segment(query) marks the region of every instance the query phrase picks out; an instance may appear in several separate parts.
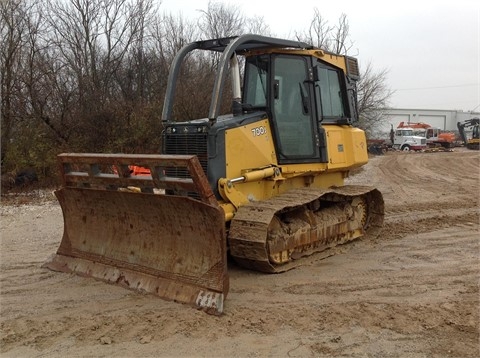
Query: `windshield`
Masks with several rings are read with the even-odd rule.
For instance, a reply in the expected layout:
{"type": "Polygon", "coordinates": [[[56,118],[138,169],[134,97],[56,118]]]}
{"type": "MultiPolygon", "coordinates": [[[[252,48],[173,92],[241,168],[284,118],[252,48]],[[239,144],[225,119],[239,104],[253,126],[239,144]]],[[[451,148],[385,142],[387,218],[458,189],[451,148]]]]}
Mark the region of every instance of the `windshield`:
{"type": "Polygon", "coordinates": [[[411,129],[404,129],[400,130],[397,130],[396,133],[397,136],[413,136],[414,134],[413,130],[411,129]]]}

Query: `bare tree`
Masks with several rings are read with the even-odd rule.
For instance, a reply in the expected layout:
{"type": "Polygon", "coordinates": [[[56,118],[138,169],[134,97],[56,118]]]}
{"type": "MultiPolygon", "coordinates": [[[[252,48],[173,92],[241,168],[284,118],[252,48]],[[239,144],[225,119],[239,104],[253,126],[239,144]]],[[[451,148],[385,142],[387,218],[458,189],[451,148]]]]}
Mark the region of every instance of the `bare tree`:
{"type": "MultiPolygon", "coordinates": [[[[393,92],[387,87],[387,79],[388,71],[386,70],[375,72],[371,63],[368,63],[363,71],[357,84],[358,100],[358,109],[359,121],[357,125],[366,131],[368,136],[385,120],[385,116],[382,115],[393,92]]],[[[297,40],[304,41],[324,50],[332,53],[344,55],[349,55],[354,43],[350,39],[349,26],[346,14],[342,14],[338,20],[338,24],[334,26],[330,26],[317,9],[314,9],[314,15],[309,28],[305,33],[296,33],[297,40]]]]}
{"type": "Polygon", "coordinates": [[[272,36],[272,33],[269,25],[266,24],[263,17],[257,16],[255,16],[251,18],[246,18],[245,23],[245,27],[247,32],[249,33],[262,35],[267,36],[272,36]]]}
{"type": "Polygon", "coordinates": [[[388,106],[388,102],[394,92],[387,87],[387,77],[388,71],[385,69],[379,72],[374,72],[371,63],[368,63],[365,69],[363,70],[361,78],[357,85],[358,97],[359,126],[367,132],[367,135],[373,135],[380,123],[386,118],[384,114],[388,106]]]}
{"type": "Polygon", "coordinates": [[[101,3],[97,0],[92,1],[86,0],[71,0],[67,2],[59,0],[52,0],[49,4],[49,25],[52,30],[52,38],[56,57],[61,64],[62,69],[73,75],[77,92],[79,107],[97,109],[97,104],[101,103],[103,99],[99,92],[100,88],[98,71],[100,50],[101,22],[101,3]],[[96,99],[92,108],[88,97],[96,99]]]}
{"type": "Polygon", "coordinates": [[[349,26],[346,14],[341,14],[338,20],[338,24],[333,26],[323,17],[318,9],[314,7],[314,14],[308,29],[302,33],[295,32],[295,36],[297,40],[309,43],[316,47],[336,54],[347,55],[353,46],[353,42],[350,39],[349,26]]]}
{"type": "Polygon", "coordinates": [[[332,32],[334,28],[329,25],[327,20],[323,18],[323,17],[319,11],[318,8],[314,8],[314,15],[309,27],[308,30],[303,33],[296,33],[295,36],[298,41],[302,41],[313,45],[319,48],[326,50],[330,50],[331,46],[332,39],[332,32]]]}
{"type": "Polygon", "coordinates": [[[333,29],[333,37],[331,42],[332,46],[329,50],[337,54],[347,55],[351,49],[354,43],[350,40],[349,25],[346,14],[342,14],[339,19],[337,25],[333,29]]]}
{"type": "Polygon", "coordinates": [[[22,52],[25,41],[26,31],[26,22],[25,24],[27,10],[25,7],[25,3],[20,0],[11,0],[0,2],[0,41],[1,61],[0,65],[1,83],[1,156],[2,169],[4,169],[4,161],[7,155],[9,149],[15,122],[18,118],[14,109],[19,105],[18,101],[19,97],[19,79],[16,75],[21,69],[22,52]]]}
{"type": "MultiPolygon", "coordinates": [[[[99,151],[108,144],[113,132],[122,125],[122,121],[129,121],[130,115],[118,111],[118,104],[125,90],[121,85],[126,81],[120,81],[119,76],[121,70],[125,72],[126,58],[140,62],[135,71],[144,64],[143,41],[146,27],[151,18],[151,12],[153,8],[153,0],[51,0],[49,4],[49,23],[52,35],[53,51],[63,73],[72,78],[72,89],[71,96],[78,98],[76,107],[71,109],[78,121],[76,127],[77,137],[82,136],[81,142],[99,151]]],[[[143,97],[145,76],[137,72],[135,76],[135,91],[143,97]]]]}
{"type": "Polygon", "coordinates": [[[243,33],[245,24],[245,18],[238,6],[232,5],[227,5],[221,2],[217,2],[209,1],[207,10],[200,10],[201,16],[198,21],[198,25],[203,35],[209,38],[218,38],[234,36],[243,33]]]}
{"type": "Polygon", "coordinates": [[[52,0],[50,4],[50,25],[53,30],[56,46],[61,55],[62,61],[75,73],[79,88],[80,102],[86,108],[92,108],[92,103],[103,104],[108,96],[113,94],[114,89],[112,76],[120,66],[124,58],[133,45],[138,43],[138,39],[142,37],[145,25],[146,15],[152,8],[152,0],[70,0],[66,3],[60,0],[52,0]]]}
{"type": "Polygon", "coordinates": [[[198,39],[200,35],[197,30],[194,21],[190,21],[179,15],[175,16],[171,14],[164,13],[163,15],[157,15],[151,25],[149,29],[152,50],[159,56],[162,61],[169,64],[173,59],[178,50],[180,50],[185,44],[198,39]]]}
{"type": "Polygon", "coordinates": [[[135,101],[142,102],[149,97],[151,90],[149,85],[157,75],[156,68],[153,68],[152,49],[152,45],[155,41],[149,29],[157,24],[157,18],[155,14],[155,7],[152,0],[137,0],[138,6],[136,12],[135,21],[131,21],[134,26],[138,27],[136,34],[130,46],[123,48],[121,56],[116,59],[112,62],[113,66],[108,66],[111,75],[114,77],[117,93],[110,95],[116,98],[121,98],[128,102],[135,101]]]}
{"type": "Polygon", "coordinates": [[[41,60],[42,52],[46,45],[41,38],[45,30],[45,23],[41,7],[37,1],[27,1],[11,0],[0,3],[1,19],[0,25],[1,33],[1,96],[2,100],[1,109],[2,135],[2,170],[5,164],[11,168],[24,165],[28,165],[27,161],[33,161],[41,151],[32,152],[25,158],[17,153],[23,145],[22,141],[27,140],[30,144],[43,135],[46,128],[39,126],[37,121],[41,117],[50,93],[49,86],[45,84],[43,64],[41,60]],[[11,157],[9,163],[3,162],[7,157],[11,157]]]}
{"type": "MultiPolygon", "coordinates": [[[[112,76],[119,68],[124,58],[130,50],[136,54],[140,63],[142,60],[143,46],[145,35],[145,31],[148,24],[152,20],[151,13],[153,6],[153,0],[138,0],[134,2],[126,0],[106,0],[102,1],[104,24],[103,30],[106,44],[105,49],[105,53],[102,57],[102,71],[104,75],[104,92],[111,91],[111,82],[112,76]]],[[[143,84],[140,82],[139,87],[140,93],[143,89],[143,84]]],[[[143,76],[139,79],[143,80],[143,76]]]]}
{"type": "MultiPolygon", "coordinates": [[[[151,40],[149,50],[155,64],[154,80],[152,98],[154,102],[158,103],[158,109],[163,105],[163,99],[167,83],[169,68],[176,54],[182,47],[191,42],[199,39],[200,35],[195,20],[189,20],[180,15],[174,15],[165,13],[156,18],[149,30],[151,40]]],[[[204,91],[204,84],[196,82],[196,75],[202,73],[196,70],[198,67],[198,61],[202,61],[201,57],[189,55],[184,64],[179,75],[180,79],[177,83],[175,101],[172,114],[174,118],[189,119],[193,119],[199,112],[199,108],[201,104],[199,97],[204,91]],[[195,98],[191,95],[195,92],[195,98]]]]}
{"type": "MultiPolygon", "coordinates": [[[[218,2],[209,2],[207,10],[199,10],[199,17],[192,21],[168,14],[159,15],[155,0],[0,0],[1,149],[2,171],[32,162],[39,166],[55,168],[55,154],[63,150],[84,151],[157,151],[159,147],[159,133],[161,128],[160,117],[169,69],[175,55],[185,44],[199,39],[227,37],[250,33],[270,35],[270,29],[262,17],[246,18],[237,7],[218,2]]],[[[198,118],[207,114],[219,56],[193,53],[187,57],[180,73],[172,117],[182,120],[198,118]]],[[[360,126],[368,131],[375,127],[391,94],[386,85],[387,70],[375,73],[369,63],[358,83],[360,126]]],[[[352,49],[347,18],[343,14],[336,25],[329,25],[316,8],[308,31],[295,37],[331,52],[347,54],[352,49]]],[[[229,112],[231,104],[227,93],[223,96],[222,113],[229,112]]],[[[232,90],[227,84],[225,91],[232,90]]]]}

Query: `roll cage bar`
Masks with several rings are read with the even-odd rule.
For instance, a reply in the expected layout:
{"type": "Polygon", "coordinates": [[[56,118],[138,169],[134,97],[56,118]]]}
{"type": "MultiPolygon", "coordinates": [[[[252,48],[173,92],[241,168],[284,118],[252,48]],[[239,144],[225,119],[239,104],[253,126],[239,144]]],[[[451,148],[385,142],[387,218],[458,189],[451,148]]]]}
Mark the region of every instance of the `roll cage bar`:
{"type": "Polygon", "coordinates": [[[239,54],[248,51],[258,49],[283,48],[306,49],[312,49],[313,46],[303,42],[273,38],[259,35],[245,34],[245,35],[201,41],[192,42],[182,47],[175,57],[170,70],[167,85],[162,114],[162,122],[171,122],[171,117],[176,86],[177,81],[181,66],[187,54],[195,50],[200,50],[213,51],[222,53],[219,63],[215,81],[213,91],[208,117],[210,121],[215,121],[219,115],[222,95],[230,59],[235,53],[239,54]]]}

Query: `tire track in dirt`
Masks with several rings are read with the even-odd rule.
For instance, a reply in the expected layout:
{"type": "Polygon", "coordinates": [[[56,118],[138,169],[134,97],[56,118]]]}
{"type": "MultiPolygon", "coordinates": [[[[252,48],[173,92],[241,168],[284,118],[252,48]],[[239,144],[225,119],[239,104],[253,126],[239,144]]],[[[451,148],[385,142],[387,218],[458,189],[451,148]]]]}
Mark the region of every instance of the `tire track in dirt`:
{"type": "Polygon", "coordinates": [[[458,150],[460,151],[431,153],[391,153],[381,157],[375,157],[364,171],[348,179],[348,184],[368,184],[376,187],[383,193],[386,206],[385,226],[383,230],[383,237],[388,236],[395,238],[411,232],[427,232],[438,227],[447,227],[460,223],[479,223],[480,195],[479,191],[480,171],[480,157],[478,151],[458,150]]]}
{"type": "Polygon", "coordinates": [[[0,321],[1,356],[15,357],[36,356],[53,357],[76,356],[225,356],[236,357],[271,356],[309,357],[324,356],[409,356],[476,357],[480,355],[478,344],[479,330],[478,243],[479,223],[479,152],[456,150],[450,153],[393,153],[373,158],[365,169],[348,179],[348,184],[374,185],[384,194],[386,209],[385,226],[380,237],[362,239],[334,249],[335,255],[322,260],[311,257],[303,267],[278,275],[266,275],[230,265],[231,288],[225,304],[225,314],[221,317],[213,317],[187,307],[92,280],[42,269],[41,264],[57,249],[62,233],[61,211],[57,205],[15,210],[2,207],[2,243],[0,273],[2,313],[0,321]]]}

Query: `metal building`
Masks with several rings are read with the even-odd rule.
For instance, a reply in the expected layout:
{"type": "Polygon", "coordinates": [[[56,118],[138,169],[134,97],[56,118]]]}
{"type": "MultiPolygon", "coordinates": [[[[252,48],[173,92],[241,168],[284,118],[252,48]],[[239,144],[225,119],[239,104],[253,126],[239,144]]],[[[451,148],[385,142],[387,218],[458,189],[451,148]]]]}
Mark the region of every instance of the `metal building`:
{"type": "Polygon", "coordinates": [[[383,136],[390,131],[391,125],[395,129],[400,122],[421,122],[430,124],[433,127],[437,127],[443,130],[455,132],[458,132],[457,126],[457,122],[461,122],[474,117],[480,117],[480,112],[467,112],[456,110],[444,110],[422,109],[412,109],[393,108],[385,110],[381,126],[377,129],[379,138],[383,136]]]}

